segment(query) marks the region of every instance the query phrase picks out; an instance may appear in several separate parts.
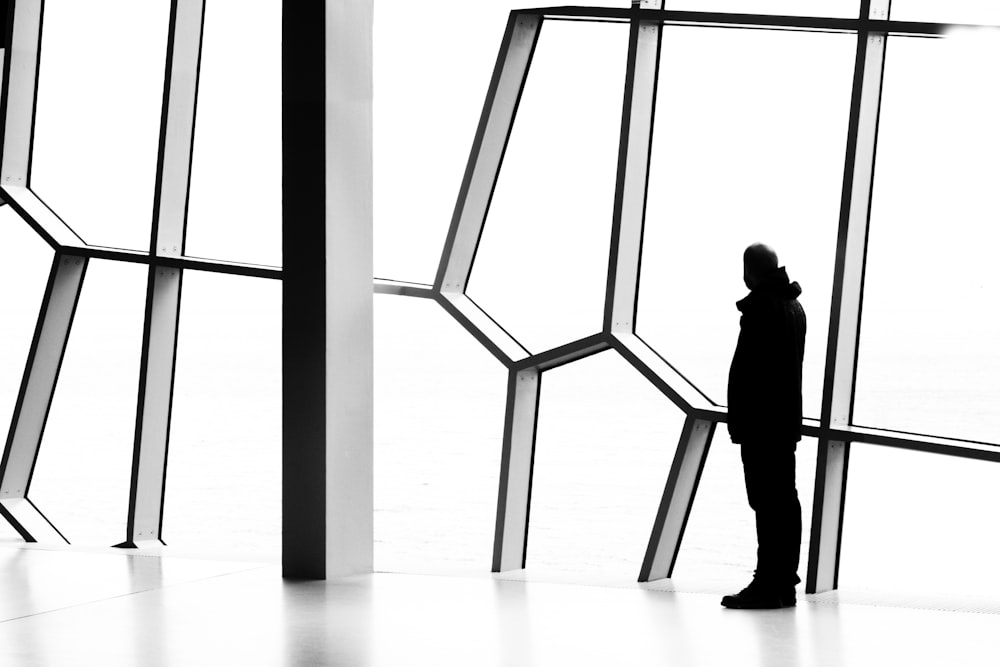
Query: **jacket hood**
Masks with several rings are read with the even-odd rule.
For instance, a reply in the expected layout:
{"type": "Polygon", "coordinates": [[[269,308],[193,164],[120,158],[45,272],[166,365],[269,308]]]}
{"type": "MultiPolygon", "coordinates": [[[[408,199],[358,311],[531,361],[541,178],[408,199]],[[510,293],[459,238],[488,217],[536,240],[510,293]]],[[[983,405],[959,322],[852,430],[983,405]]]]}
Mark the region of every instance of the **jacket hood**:
{"type": "Polygon", "coordinates": [[[756,295],[766,295],[787,300],[796,299],[803,292],[798,282],[790,282],[785,267],[779,267],[767,275],[751,292],[747,297],[737,303],[738,310],[743,311],[746,303],[756,295]]]}

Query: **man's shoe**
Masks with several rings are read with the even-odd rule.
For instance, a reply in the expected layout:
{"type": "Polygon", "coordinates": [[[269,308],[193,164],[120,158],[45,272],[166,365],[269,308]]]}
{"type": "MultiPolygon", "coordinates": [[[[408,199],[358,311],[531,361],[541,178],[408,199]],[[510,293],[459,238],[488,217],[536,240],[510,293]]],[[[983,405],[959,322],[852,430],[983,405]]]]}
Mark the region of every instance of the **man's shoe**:
{"type": "Polygon", "coordinates": [[[794,589],[782,591],[771,587],[764,586],[754,581],[739,593],[722,597],[721,605],[733,609],[777,609],[795,606],[796,600],[794,589]]]}

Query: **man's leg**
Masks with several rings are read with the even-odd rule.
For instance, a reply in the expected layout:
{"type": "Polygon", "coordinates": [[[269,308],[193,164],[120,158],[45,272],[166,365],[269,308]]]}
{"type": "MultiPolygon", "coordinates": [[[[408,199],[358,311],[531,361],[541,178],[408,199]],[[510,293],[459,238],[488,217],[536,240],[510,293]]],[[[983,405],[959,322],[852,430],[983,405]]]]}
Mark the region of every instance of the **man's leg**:
{"type": "Polygon", "coordinates": [[[763,584],[783,589],[793,587],[801,581],[797,574],[801,541],[801,509],[795,484],[795,443],[775,443],[743,445],[742,454],[748,501],[755,512],[758,543],[758,557],[755,578],[763,584]]]}
{"type": "Polygon", "coordinates": [[[764,608],[789,606],[795,603],[794,587],[800,580],[797,574],[801,536],[801,510],[795,486],[795,444],[751,443],[740,446],[748,500],[755,513],[758,543],[757,562],[754,579],[750,586],[739,594],[723,597],[723,606],[739,608],[764,608]]]}

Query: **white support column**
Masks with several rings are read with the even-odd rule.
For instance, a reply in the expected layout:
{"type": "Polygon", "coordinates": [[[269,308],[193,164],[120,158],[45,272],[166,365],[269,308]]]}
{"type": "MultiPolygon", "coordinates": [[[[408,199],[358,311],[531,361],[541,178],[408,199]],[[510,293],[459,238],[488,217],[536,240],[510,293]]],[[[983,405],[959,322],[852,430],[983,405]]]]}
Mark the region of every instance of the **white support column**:
{"type": "Polygon", "coordinates": [[[689,416],[685,422],[654,524],[639,577],[640,582],[671,577],[674,568],[686,525],[694,500],[716,425],[714,421],[699,419],[689,416]]]}
{"type": "MultiPolygon", "coordinates": [[[[887,34],[862,31],[859,35],[849,129],[829,331],[821,422],[821,429],[849,425],[852,417],[868,229],[879,112],[887,34]]],[[[821,436],[818,446],[811,535],[806,585],[806,593],[826,592],[837,588],[850,443],[821,436]]],[[[888,14],[890,0],[863,0],[861,16],[884,19],[888,14]]]]}
{"type": "Polygon", "coordinates": [[[55,255],[28,357],[0,468],[0,512],[18,531],[25,540],[31,542],[66,542],[65,538],[27,497],[43,434],[89,260],[83,257],[55,255]]]}
{"type": "Polygon", "coordinates": [[[464,293],[472,267],[501,165],[542,23],[541,17],[512,13],[506,30],[457,202],[434,287],[439,292],[464,293]]]}
{"type": "Polygon", "coordinates": [[[532,477],[539,400],[541,385],[541,374],[537,368],[529,368],[518,371],[512,370],[509,376],[506,414],[504,431],[492,571],[499,572],[520,569],[525,566],[532,477]]]}
{"type": "Polygon", "coordinates": [[[283,116],[283,502],[282,560],[284,577],[318,579],[370,572],[373,567],[373,444],[372,135],[372,54],[373,0],[327,0],[323,3],[284,3],[282,28],[283,116]]]}
{"type": "Polygon", "coordinates": [[[632,19],[621,132],[606,300],[604,328],[606,332],[634,333],[637,305],[639,275],[656,91],[662,33],[661,23],[632,19]]]}
{"type": "Polygon", "coordinates": [[[203,21],[205,0],[173,0],[171,7],[158,162],[150,252],[152,259],[149,270],[128,517],[126,538],[120,548],[162,543],[162,521],[182,279],[181,268],[158,265],[157,258],[183,256],[203,21]]]}

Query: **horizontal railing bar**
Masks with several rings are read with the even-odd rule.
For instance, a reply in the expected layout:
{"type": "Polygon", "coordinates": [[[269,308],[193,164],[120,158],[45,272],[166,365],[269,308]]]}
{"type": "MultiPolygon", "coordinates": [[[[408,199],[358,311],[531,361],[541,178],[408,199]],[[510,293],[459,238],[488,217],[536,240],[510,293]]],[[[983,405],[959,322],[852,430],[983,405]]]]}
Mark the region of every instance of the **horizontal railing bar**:
{"type": "Polygon", "coordinates": [[[914,437],[921,440],[932,441],[937,441],[949,443],[956,443],[1000,449],[1000,443],[996,443],[985,441],[970,439],[949,437],[917,432],[907,431],[854,424],[849,427],[851,432],[871,434],[871,436],[876,438],[882,435],[893,438],[906,437],[914,437]]]}
{"type": "Polygon", "coordinates": [[[407,296],[421,298],[434,298],[435,294],[432,285],[428,284],[386,279],[374,278],[374,292],[377,294],[385,294],[407,296]]]}
{"type": "Polygon", "coordinates": [[[532,368],[542,371],[549,370],[574,361],[611,349],[611,342],[606,334],[598,333],[566,344],[542,353],[536,354],[516,362],[512,369],[516,371],[532,368]]]}
{"type": "Polygon", "coordinates": [[[158,256],[153,258],[146,252],[124,249],[88,245],[79,247],[64,247],[63,252],[77,254],[91,258],[112,260],[143,264],[194,270],[271,279],[282,279],[282,269],[278,267],[242,263],[185,256],[176,257],[158,256]]]}
{"type": "Polygon", "coordinates": [[[565,6],[556,6],[515,10],[517,14],[540,15],[546,18],[557,18],[561,17],[582,19],[629,20],[639,14],[642,20],[678,24],[761,27],[815,30],[831,32],[855,32],[864,31],[916,36],[942,36],[954,30],[975,30],[994,29],[1000,26],[990,25],[882,20],[854,18],[820,17],[666,10],[565,6]]]}
{"type": "MultiPolygon", "coordinates": [[[[856,426],[823,428],[818,419],[806,418],[803,422],[802,435],[809,437],[824,438],[828,440],[890,447],[914,451],[920,451],[956,457],[1000,462],[1000,444],[978,441],[949,438],[906,432],[856,426]]],[[[715,408],[701,409],[691,413],[695,417],[722,423],[727,422],[727,414],[724,405],[715,408]]]]}

